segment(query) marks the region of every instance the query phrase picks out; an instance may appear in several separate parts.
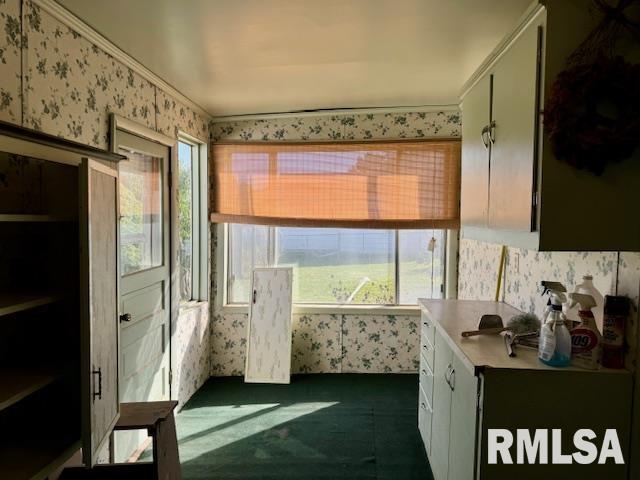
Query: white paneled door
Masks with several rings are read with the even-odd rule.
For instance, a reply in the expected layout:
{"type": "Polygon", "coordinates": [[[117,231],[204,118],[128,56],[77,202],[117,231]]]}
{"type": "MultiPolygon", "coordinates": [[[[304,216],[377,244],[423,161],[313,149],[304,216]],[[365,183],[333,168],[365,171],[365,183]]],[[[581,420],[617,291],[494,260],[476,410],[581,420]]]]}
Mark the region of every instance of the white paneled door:
{"type": "MultiPolygon", "coordinates": [[[[116,137],[119,152],[129,159],[120,163],[120,250],[121,292],[120,299],[121,355],[120,386],[122,402],[134,402],[168,400],[170,396],[169,374],[170,364],[170,308],[169,199],[168,176],[170,153],[169,147],[118,130],[116,137]]],[[[115,461],[124,461],[135,451],[146,437],[146,432],[116,432],[115,437],[115,461]]]]}

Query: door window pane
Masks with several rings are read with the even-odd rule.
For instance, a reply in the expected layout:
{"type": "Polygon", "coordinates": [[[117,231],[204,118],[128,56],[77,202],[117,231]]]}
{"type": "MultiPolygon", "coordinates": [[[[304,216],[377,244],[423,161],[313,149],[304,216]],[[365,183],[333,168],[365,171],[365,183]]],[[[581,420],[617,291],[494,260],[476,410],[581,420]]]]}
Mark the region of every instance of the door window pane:
{"type": "Polygon", "coordinates": [[[188,301],[192,300],[193,261],[193,169],[192,146],[183,142],[179,142],[178,151],[178,218],[179,240],[179,280],[181,300],[188,301]]]}
{"type": "Polygon", "coordinates": [[[123,275],[137,272],[158,266],[162,264],[163,247],[162,224],[163,219],[162,202],[162,159],[139,153],[135,153],[124,150],[120,151],[130,159],[120,163],[120,205],[121,267],[123,275]]]}
{"type": "Polygon", "coordinates": [[[399,232],[399,284],[398,300],[400,304],[416,304],[418,298],[442,298],[441,287],[444,283],[444,240],[445,236],[443,230],[405,230],[399,232]]]}
{"type": "Polygon", "coordinates": [[[326,228],[276,228],[275,260],[278,266],[294,266],[294,284],[293,301],[297,303],[381,304],[393,304],[395,300],[395,280],[394,267],[395,233],[391,230],[334,229],[326,228]]]}
{"type": "Polygon", "coordinates": [[[257,267],[269,267],[269,254],[268,254],[270,231],[269,227],[255,225],[229,224],[229,240],[230,250],[228,270],[228,302],[233,303],[248,303],[252,270],[257,267]]]}

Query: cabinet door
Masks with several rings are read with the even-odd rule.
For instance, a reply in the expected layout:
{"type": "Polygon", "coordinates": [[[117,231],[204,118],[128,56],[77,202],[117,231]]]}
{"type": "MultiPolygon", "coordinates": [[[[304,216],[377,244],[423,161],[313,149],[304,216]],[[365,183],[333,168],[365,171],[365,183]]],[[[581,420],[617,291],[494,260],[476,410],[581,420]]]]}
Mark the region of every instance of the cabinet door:
{"type": "Polygon", "coordinates": [[[462,153],[461,176],[461,222],[463,226],[486,227],[489,202],[489,147],[488,136],[482,134],[484,128],[490,124],[490,78],[486,75],[465,96],[462,105],[462,153]]]}
{"type": "Polygon", "coordinates": [[[470,480],[474,478],[476,458],[478,386],[478,379],[454,354],[453,363],[453,369],[450,375],[450,383],[452,391],[450,433],[449,443],[452,447],[449,451],[449,465],[448,480],[470,480]]]}
{"type": "Polygon", "coordinates": [[[118,364],[118,323],[118,195],[117,170],[97,161],[85,159],[80,167],[79,181],[80,203],[81,330],[82,348],[81,376],[82,388],[82,431],[84,463],[88,466],[93,466],[119,417],[118,364]]]}
{"type": "Polygon", "coordinates": [[[434,380],[433,391],[433,412],[431,438],[431,449],[429,458],[432,471],[435,480],[446,480],[448,475],[449,461],[449,436],[452,392],[448,382],[448,377],[452,367],[453,353],[443,336],[436,330],[435,339],[434,380]]]}
{"type": "Polygon", "coordinates": [[[535,229],[535,218],[534,199],[537,163],[537,146],[539,118],[538,106],[539,70],[538,50],[541,40],[540,22],[535,22],[524,30],[514,43],[499,60],[493,72],[492,102],[492,135],[489,198],[489,227],[496,229],[529,232],[535,229]]]}

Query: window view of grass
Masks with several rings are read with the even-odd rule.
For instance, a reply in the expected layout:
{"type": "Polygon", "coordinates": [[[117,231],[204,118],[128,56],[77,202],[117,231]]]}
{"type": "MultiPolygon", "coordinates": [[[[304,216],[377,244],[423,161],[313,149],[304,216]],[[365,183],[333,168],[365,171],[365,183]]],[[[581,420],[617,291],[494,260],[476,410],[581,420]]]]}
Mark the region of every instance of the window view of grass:
{"type": "Polygon", "coordinates": [[[242,225],[230,225],[230,246],[228,300],[232,303],[247,303],[249,296],[251,272],[254,267],[275,266],[292,266],[294,270],[294,303],[362,304],[396,304],[415,304],[419,297],[439,298],[443,274],[443,252],[444,236],[442,231],[432,230],[403,231],[398,233],[399,249],[399,285],[396,285],[395,261],[396,233],[390,230],[329,229],[269,227],[242,225]]]}

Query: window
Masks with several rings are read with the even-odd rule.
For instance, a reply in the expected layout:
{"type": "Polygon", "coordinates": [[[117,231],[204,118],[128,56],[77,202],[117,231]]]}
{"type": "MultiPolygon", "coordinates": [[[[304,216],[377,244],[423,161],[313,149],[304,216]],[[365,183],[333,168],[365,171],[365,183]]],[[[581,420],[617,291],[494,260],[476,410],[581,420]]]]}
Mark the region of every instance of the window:
{"type": "Polygon", "coordinates": [[[207,178],[205,161],[201,158],[202,146],[182,138],[178,143],[177,194],[177,225],[178,259],[179,268],[178,279],[180,298],[182,302],[206,299],[206,278],[203,274],[206,270],[207,257],[206,252],[206,218],[204,218],[206,201],[206,189],[202,185],[203,180],[207,178]]]}
{"type": "Polygon", "coordinates": [[[120,207],[121,219],[120,224],[121,244],[121,266],[123,274],[129,274],[149,269],[161,265],[163,256],[162,195],[162,188],[161,159],[142,153],[120,150],[129,157],[129,161],[120,163],[120,207]]]}
{"type": "Polygon", "coordinates": [[[443,298],[446,230],[398,230],[280,227],[237,224],[228,224],[227,302],[231,304],[248,303],[251,273],[254,267],[275,266],[292,266],[294,270],[294,303],[374,305],[415,305],[418,298],[443,298]]]}

